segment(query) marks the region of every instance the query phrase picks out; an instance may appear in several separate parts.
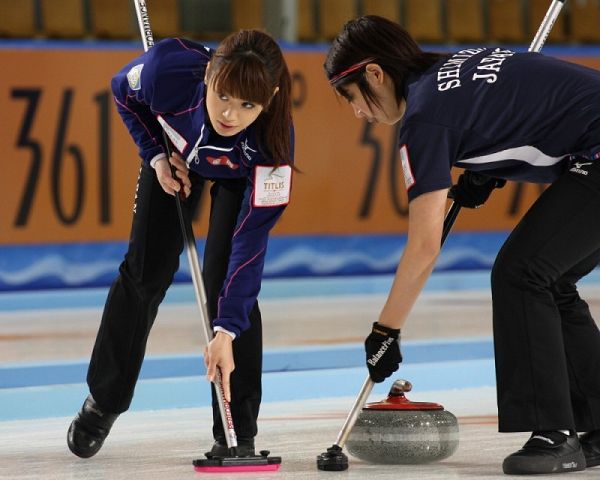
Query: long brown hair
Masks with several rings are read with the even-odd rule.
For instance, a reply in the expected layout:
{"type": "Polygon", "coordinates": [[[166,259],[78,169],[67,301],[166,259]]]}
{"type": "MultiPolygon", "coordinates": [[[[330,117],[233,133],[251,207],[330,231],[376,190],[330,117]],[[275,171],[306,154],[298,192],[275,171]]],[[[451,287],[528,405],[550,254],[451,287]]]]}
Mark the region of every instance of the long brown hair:
{"type": "Polygon", "coordinates": [[[349,100],[345,85],[356,83],[361,93],[369,105],[374,104],[380,106],[378,99],[368,83],[364,74],[366,65],[370,63],[378,64],[394,81],[396,99],[399,103],[404,95],[405,82],[410,74],[424,71],[446,55],[436,53],[424,52],[405,29],[401,25],[380,16],[368,15],[347,22],[331,46],[324,65],[326,75],[332,85],[340,95],[349,100]]]}
{"type": "Polygon", "coordinates": [[[292,119],[291,114],[291,78],[281,50],[275,40],[267,34],[258,30],[241,30],[226,37],[219,45],[211,60],[207,75],[207,81],[213,83],[215,88],[232,96],[262,105],[264,109],[257,119],[259,147],[263,153],[272,157],[276,166],[283,164],[291,164],[292,159],[291,144],[292,119]],[[274,96],[274,91],[276,87],[280,88],[274,96]]]}

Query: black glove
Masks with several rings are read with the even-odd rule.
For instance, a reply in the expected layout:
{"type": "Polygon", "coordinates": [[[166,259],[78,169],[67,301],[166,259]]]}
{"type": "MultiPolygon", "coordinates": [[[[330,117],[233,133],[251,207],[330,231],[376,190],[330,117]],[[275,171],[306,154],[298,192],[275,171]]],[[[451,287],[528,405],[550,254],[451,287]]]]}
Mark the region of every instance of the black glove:
{"type": "Polygon", "coordinates": [[[389,328],[374,322],[373,327],[371,332],[365,341],[365,346],[367,367],[372,381],[376,383],[382,382],[394,372],[398,370],[402,357],[400,351],[400,330],[389,328]]]}
{"type": "Polygon", "coordinates": [[[471,208],[478,208],[486,202],[494,188],[501,188],[505,185],[506,180],[499,179],[488,177],[482,174],[466,170],[459,177],[458,182],[450,188],[448,195],[456,203],[462,207],[471,208]]]}

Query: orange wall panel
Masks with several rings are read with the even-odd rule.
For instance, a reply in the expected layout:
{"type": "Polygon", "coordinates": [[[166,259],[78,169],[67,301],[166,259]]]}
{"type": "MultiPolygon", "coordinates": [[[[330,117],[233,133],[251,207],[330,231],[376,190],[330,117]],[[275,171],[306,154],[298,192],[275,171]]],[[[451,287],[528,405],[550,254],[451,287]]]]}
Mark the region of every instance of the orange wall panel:
{"type": "MultiPolygon", "coordinates": [[[[109,92],[109,84],[112,74],[137,54],[136,50],[4,50],[0,51],[0,63],[11,66],[0,78],[0,95],[4,100],[0,115],[0,143],[3,147],[2,174],[0,178],[0,244],[32,244],[36,243],[123,240],[128,237],[139,162],[136,149],[118,115],[109,92]]],[[[407,206],[402,171],[395,147],[393,128],[373,125],[355,119],[349,106],[338,100],[325,80],[322,68],[325,52],[298,52],[285,53],[293,78],[294,115],[296,127],[296,163],[303,172],[295,175],[291,203],[275,230],[276,234],[332,234],[395,233],[405,231],[407,206]]],[[[496,192],[481,210],[463,212],[457,221],[456,229],[509,230],[540,192],[538,186],[509,184],[496,192]]],[[[207,208],[205,204],[196,227],[198,235],[204,234],[207,208]]],[[[570,59],[600,69],[600,58],[570,59]]]]}

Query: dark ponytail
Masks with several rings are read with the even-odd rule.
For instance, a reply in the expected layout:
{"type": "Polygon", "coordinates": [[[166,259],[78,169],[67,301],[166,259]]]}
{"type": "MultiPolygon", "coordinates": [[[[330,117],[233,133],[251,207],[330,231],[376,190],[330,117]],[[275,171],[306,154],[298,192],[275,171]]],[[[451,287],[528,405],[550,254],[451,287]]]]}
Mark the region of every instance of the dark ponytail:
{"type": "Polygon", "coordinates": [[[221,42],[212,59],[207,73],[209,82],[213,82],[218,89],[236,97],[241,98],[261,105],[265,108],[256,121],[259,134],[259,147],[264,155],[273,157],[274,165],[291,164],[292,155],[291,148],[291,129],[292,125],[291,108],[291,78],[281,50],[273,38],[263,32],[256,30],[242,30],[229,36],[221,42]],[[272,95],[277,86],[277,94],[272,95]]]}

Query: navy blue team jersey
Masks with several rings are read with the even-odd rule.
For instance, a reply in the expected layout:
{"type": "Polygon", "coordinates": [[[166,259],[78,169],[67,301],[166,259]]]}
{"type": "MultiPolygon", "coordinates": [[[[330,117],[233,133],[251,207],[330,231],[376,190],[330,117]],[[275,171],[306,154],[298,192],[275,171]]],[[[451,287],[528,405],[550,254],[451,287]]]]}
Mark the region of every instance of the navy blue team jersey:
{"type": "MultiPolygon", "coordinates": [[[[290,165],[284,165],[273,171],[273,160],[263,154],[259,148],[254,124],[233,137],[221,137],[212,130],[204,104],[205,91],[204,76],[207,64],[213,54],[212,50],[197,43],[181,39],[165,39],[124,67],[112,80],[112,88],[119,113],[138,147],[141,158],[148,164],[165,155],[162,134],[163,128],[176,149],[186,161],[189,168],[207,179],[246,178],[247,186],[233,236],[227,276],[218,300],[218,313],[212,324],[238,335],[250,326],[248,316],[259,293],[269,232],[280,216],[289,201],[292,171],[290,165]]],[[[293,145],[289,163],[293,163],[293,145]]]]}
{"type": "Polygon", "coordinates": [[[409,200],[421,194],[451,187],[450,169],[454,166],[484,173],[497,178],[538,183],[551,183],[570,167],[571,159],[579,157],[593,161],[600,157],[600,72],[537,53],[518,53],[502,48],[469,48],[441,60],[422,74],[409,78],[405,91],[407,106],[399,132],[399,147],[409,200]]]}

